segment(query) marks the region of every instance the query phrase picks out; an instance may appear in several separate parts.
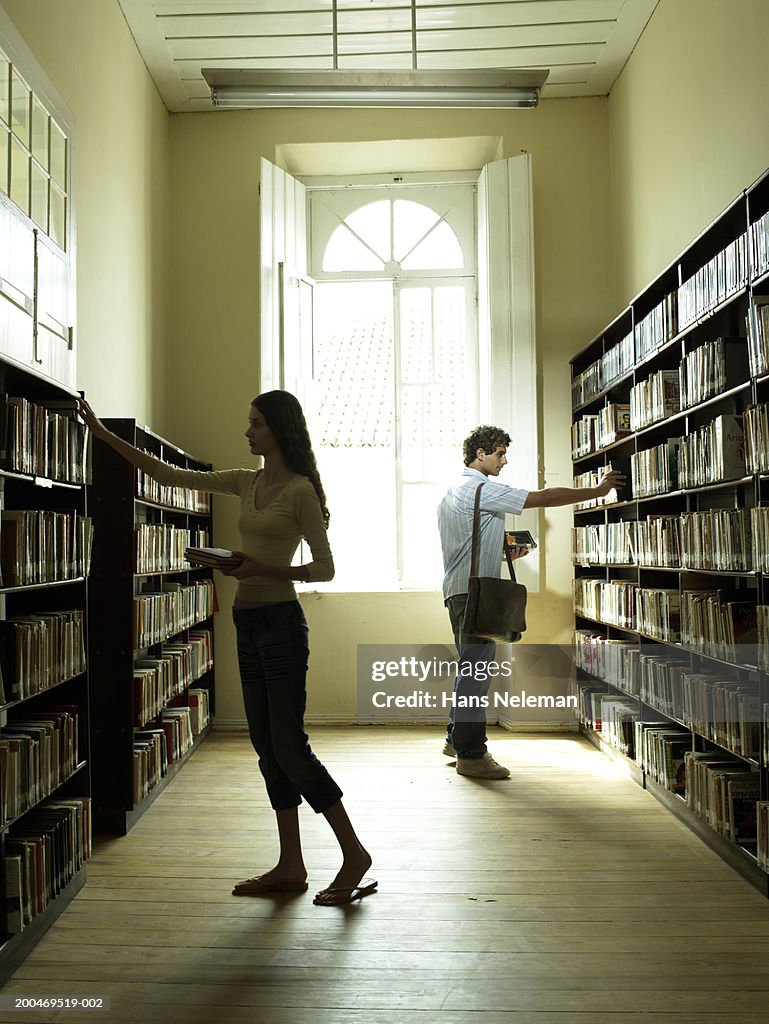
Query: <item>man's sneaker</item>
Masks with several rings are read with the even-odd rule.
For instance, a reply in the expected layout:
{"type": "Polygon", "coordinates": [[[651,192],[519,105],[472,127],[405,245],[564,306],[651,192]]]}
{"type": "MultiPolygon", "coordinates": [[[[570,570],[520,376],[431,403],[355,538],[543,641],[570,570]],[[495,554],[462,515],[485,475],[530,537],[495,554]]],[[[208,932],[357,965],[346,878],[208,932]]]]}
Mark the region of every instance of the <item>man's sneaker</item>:
{"type": "Polygon", "coordinates": [[[488,751],[480,759],[457,758],[456,773],[465,776],[483,779],[504,779],[510,776],[509,769],[497,763],[488,751]]]}
{"type": "Polygon", "coordinates": [[[449,740],[446,740],[443,747],[443,755],[452,758],[456,757],[456,752],[452,744],[449,740]]]}

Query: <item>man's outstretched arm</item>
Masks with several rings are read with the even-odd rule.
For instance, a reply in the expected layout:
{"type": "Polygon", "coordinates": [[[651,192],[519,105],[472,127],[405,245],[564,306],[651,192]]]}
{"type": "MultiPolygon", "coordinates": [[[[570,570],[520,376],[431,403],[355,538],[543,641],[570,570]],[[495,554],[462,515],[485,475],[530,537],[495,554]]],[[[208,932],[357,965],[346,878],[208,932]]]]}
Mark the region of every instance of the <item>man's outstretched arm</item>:
{"type": "Polygon", "coordinates": [[[625,475],[616,470],[607,470],[596,487],[574,488],[561,487],[545,488],[541,490],[529,492],[524,504],[524,508],[543,508],[564,506],[607,495],[614,488],[619,488],[625,483],[625,475]]]}

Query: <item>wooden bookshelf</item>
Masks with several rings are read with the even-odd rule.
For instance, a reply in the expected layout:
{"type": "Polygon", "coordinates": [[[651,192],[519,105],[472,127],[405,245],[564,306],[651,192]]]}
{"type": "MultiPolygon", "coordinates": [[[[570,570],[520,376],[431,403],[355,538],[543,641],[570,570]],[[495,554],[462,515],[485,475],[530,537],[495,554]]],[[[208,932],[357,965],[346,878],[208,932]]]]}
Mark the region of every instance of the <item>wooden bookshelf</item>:
{"type": "Polygon", "coordinates": [[[630,774],[756,886],[769,895],[769,876],[757,857],[756,802],[769,800],[769,744],[767,662],[757,629],[762,607],[769,604],[769,559],[759,560],[759,535],[769,490],[758,465],[727,463],[740,445],[718,441],[718,429],[738,439],[728,425],[746,427],[748,409],[769,403],[768,371],[748,339],[758,337],[757,311],[763,296],[769,297],[769,171],[738,198],[600,334],[572,359],[573,457],[575,478],[611,465],[626,472],[627,485],[614,502],[576,509],[574,514],[575,642],[583,733],[600,748],[628,761],[630,774]],[[634,410],[629,432],[600,450],[599,426],[607,421],[610,403],[634,410]],[[695,755],[714,760],[707,788],[695,785],[695,755]],[[633,336],[633,366],[616,373],[618,345],[633,336]],[[681,383],[686,375],[694,393],[681,394],[678,409],[673,401],[675,371],[681,383]],[[644,493],[668,473],[673,473],[663,493],[644,493]],[[662,381],[670,382],[665,406],[662,381]],[[688,464],[695,478],[680,476],[688,464]]]}
{"type": "Polygon", "coordinates": [[[88,432],[71,408],[78,393],[6,357],[0,356],[0,506],[2,510],[2,586],[0,590],[0,666],[3,672],[0,699],[0,746],[2,750],[0,801],[0,883],[5,897],[0,904],[0,983],[6,980],[85,882],[84,862],[90,850],[90,780],[88,667],[86,662],[88,548],[76,549],[76,538],[90,543],[90,522],[87,515],[88,432]],[[76,800],[82,814],[76,849],[63,844],[64,824],[56,825],[53,804],[76,800]],[[51,836],[45,873],[36,886],[22,848],[42,843],[34,838],[46,832],[51,836]],[[15,513],[24,513],[34,537],[9,521],[15,513]],[[49,877],[55,865],[62,875],[56,884],[49,877]],[[16,544],[11,543],[15,529],[20,531],[16,544]]]}
{"type": "MultiPolygon", "coordinates": [[[[176,748],[177,727],[169,720],[201,699],[196,691],[205,691],[210,715],[214,713],[213,614],[215,606],[212,570],[192,567],[183,560],[183,548],[211,536],[210,497],[177,492],[146,491],[142,475],[107,445],[95,443],[90,501],[97,532],[90,585],[92,692],[92,745],[94,768],[94,827],[99,833],[126,834],[203,741],[211,726],[197,722],[199,712],[193,707],[189,713],[195,735],[186,728],[186,710],[182,712],[183,748],[176,748]],[[171,539],[175,555],[173,560],[138,562],[143,537],[150,531],[162,548],[171,539]],[[197,656],[202,648],[201,633],[208,638],[211,665],[197,656]],[[143,675],[151,693],[139,695],[137,676],[143,675]],[[165,668],[170,681],[161,686],[157,665],[165,668]],[[137,609],[137,599],[143,602],[141,613],[137,609]]],[[[132,419],[106,419],[106,426],[123,439],[169,463],[185,469],[206,470],[210,467],[132,419]]]]}

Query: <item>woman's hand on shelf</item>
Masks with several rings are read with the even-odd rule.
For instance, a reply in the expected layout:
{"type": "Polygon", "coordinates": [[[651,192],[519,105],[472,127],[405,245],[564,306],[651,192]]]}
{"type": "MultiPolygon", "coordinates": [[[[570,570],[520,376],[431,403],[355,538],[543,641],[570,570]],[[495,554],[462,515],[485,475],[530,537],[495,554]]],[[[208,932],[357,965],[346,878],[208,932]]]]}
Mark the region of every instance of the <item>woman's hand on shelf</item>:
{"type": "Polygon", "coordinates": [[[83,419],[94,435],[101,438],[105,437],[109,432],[102,422],[96,415],[87,401],[81,397],[78,401],[78,409],[83,419]]]}

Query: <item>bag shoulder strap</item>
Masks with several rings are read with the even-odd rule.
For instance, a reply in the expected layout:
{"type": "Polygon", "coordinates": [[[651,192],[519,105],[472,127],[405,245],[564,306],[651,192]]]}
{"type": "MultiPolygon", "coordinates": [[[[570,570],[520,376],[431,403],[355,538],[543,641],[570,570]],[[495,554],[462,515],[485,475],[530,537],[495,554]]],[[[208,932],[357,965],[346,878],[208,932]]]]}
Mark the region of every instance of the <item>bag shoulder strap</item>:
{"type": "MultiPolygon", "coordinates": [[[[474,506],[471,553],[471,562],[469,575],[471,578],[477,576],[479,549],[480,513],[480,500],[481,490],[485,483],[483,480],[478,486],[476,490],[474,506]]],[[[507,542],[506,533],[503,532],[503,547],[511,580],[516,581],[512,558],[510,552],[510,548],[507,542]]]]}

